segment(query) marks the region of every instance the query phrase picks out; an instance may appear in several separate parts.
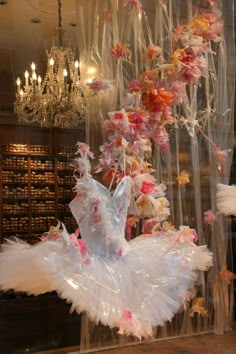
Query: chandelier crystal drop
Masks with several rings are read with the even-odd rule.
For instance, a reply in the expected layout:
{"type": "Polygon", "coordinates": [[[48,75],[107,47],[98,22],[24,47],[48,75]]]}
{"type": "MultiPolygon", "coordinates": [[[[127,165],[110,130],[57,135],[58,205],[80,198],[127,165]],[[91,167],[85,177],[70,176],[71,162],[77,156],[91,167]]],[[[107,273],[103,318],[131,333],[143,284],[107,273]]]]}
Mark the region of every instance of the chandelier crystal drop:
{"type": "Polygon", "coordinates": [[[23,83],[18,77],[16,83],[17,87],[16,98],[14,105],[14,111],[18,114],[18,121],[31,123],[36,122],[42,127],[74,128],[79,126],[85,119],[85,110],[84,89],[80,77],[79,61],[75,59],[75,51],[70,47],[63,47],[62,41],[63,31],[61,24],[61,2],[58,0],[58,45],[53,44],[49,52],[47,52],[47,68],[46,73],[43,79],[37,75],[35,62],[31,64],[31,73],[25,71],[23,83]]]}

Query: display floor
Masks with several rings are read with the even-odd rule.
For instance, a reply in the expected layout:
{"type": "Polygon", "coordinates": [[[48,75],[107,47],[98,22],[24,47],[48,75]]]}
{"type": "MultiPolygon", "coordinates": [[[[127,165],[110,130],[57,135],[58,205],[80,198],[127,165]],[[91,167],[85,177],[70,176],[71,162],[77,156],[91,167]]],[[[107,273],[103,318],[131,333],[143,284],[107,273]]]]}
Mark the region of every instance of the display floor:
{"type": "MultiPolygon", "coordinates": [[[[107,354],[140,354],[144,353],[149,354],[183,354],[181,353],[190,354],[236,354],[236,322],[233,326],[232,330],[222,335],[209,334],[203,335],[199,335],[191,337],[148,343],[120,348],[96,352],[96,353],[107,354]]],[[[35,354],[79,354],[78,348],[74,347],[65,349],[42,352],[35,354]]]]}

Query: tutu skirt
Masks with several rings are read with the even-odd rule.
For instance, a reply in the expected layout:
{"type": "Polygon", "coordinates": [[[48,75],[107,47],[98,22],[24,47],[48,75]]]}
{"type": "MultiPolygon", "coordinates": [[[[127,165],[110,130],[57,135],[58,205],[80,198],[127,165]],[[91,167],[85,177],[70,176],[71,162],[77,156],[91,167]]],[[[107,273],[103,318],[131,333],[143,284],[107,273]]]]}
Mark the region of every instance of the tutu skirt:
{"type": "Polygon", "coordinates": [[[133,335],[139,338],[152,336],[152,326],[163,325],[165,321],[170,321],[183,304],[190,283],[195,279],[197,270],[205,270],[212,265],[212,255],[205,246],[197,246],[191,242],[178,243],[171,236],[161,235],[154,237],[145,238],[141,236],[129,242],[123,254],[108,257],[95,254],[88,249],[85,253],[79,245],[75,246],[63,231],[60,238],[53,241],[47,240],[31,246],[17,239],[8,241],[3,246],[3,250],[0,254],[0,289],[5,290],[12,289],[36,295],[55,290],[61,298],[72,304],[71,310],[79,313],[83,311],[87,312],[91,320],[107,325],[112,328],[117,327],[121,334],[133,335]]]}

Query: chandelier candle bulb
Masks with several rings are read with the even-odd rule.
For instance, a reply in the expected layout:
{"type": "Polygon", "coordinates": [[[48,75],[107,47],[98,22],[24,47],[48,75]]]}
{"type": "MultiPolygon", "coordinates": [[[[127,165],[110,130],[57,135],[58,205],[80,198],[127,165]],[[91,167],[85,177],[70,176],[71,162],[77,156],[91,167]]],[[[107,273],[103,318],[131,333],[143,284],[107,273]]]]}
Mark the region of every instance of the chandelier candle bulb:
{"type": "Polygon", "coordinates": [[[38,85],[39,93],[41,90],[41,84],[42,80],[41,76],[38,76],[38,85]]]}
{"type": "Polygon", "coordinates": [[[77,59],[74,64],[76,69],[80,68],[79,67],[79,63],[77,59]]]}
{"type": "Polygon", "coordinates": [[[25,71],[25,75],[24,73],[25,79],[25,86],[27,90],[29,85],[29,81],[28,78],[29,80],[29,75],[28,71],[25,71]]]}
{"type": "Polygon", "coordinates": [[[63,70],[64,81],[65,91],[67,90],[67,77],[68,73],[66,69],[63,70]]]}
{"type": "Polygon", "coordinates": [[[23,99],[24,93],[22,89],[20,91],[20,101],[23,102],[23,99]]]}
{"type": "Polygon", "coordinates": [[[31,65],[32,73],[32,78],[35,73],[36,66],[34,62],[33,61],[31,65]]]}
{"type": "Polygon", "coordinates": [[[49,62],[50,66],[54,67],[53,66],[54,64],[54,59],[52,58],[50,58],[49,62]]]}
{"type": "Polygon", "coordinates": [[[33,86],[34,95],[36,92],[36,84],[37,76],[35,72],[32,74],[33,86]]]}
{"type": "Polygon", "coordinates": [[[49,78],[51,82],[53,79],[53,67],[55,62],[53,58],[51,57],[49,60],[49,78]]]}
{"type": "Polygon", "coordinates": [[[79,63],[77,59],[74,64],[75,68],[75,77],[77,78],[79,74],[79,63]]]}
{"type": "Polygon", "coordinates": [[[17,93],[20,94],[20,86],[21,82],[20,78],[17,78],[16,82],[17,86],[17,93]]]}

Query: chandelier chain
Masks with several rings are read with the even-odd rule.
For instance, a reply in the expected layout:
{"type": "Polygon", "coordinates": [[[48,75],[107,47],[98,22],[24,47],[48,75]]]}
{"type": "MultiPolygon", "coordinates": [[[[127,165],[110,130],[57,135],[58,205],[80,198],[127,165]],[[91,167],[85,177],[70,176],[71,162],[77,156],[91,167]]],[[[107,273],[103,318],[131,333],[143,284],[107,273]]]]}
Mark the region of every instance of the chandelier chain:
{"type": "Polygon", "coordinates": [[[59,28],[62,27],[62,22],[61,7],[62,7],[61,2],[62,1],[58,0],[58,26],[59,28]]]}

